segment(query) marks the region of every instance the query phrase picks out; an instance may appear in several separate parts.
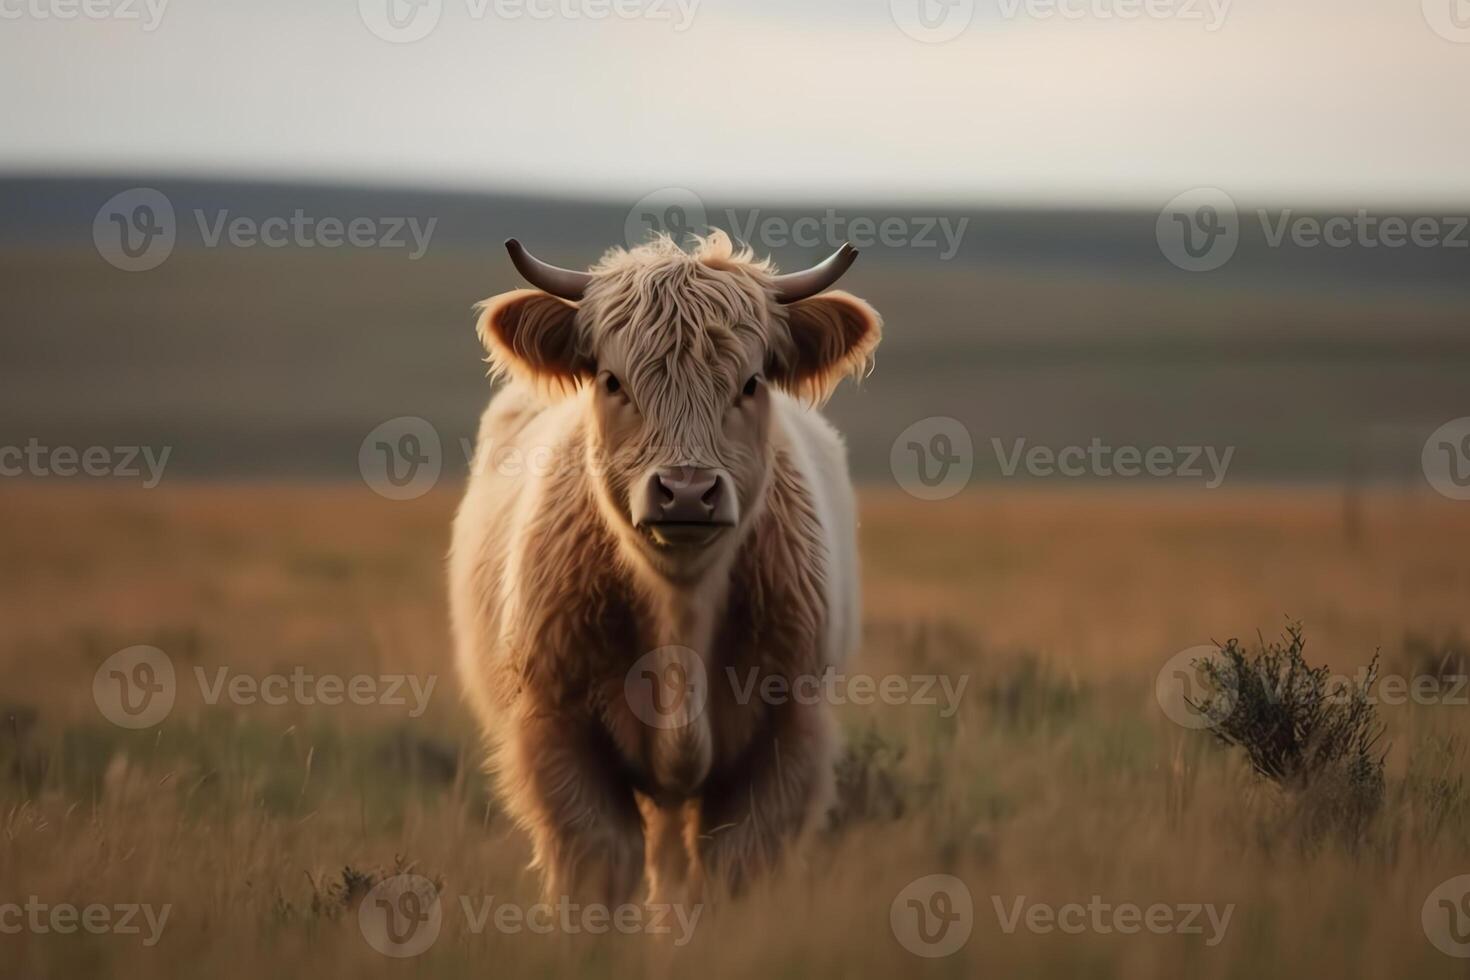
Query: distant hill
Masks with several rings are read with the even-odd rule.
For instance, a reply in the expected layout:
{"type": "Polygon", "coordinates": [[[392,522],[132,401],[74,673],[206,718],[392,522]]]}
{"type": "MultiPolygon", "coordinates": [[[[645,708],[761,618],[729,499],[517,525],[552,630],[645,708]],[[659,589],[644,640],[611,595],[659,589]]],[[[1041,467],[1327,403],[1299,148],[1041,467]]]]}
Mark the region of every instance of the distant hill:
{"type": "Polygon", "coordinates": [[[0,446],[37,439],[80,446],[118,442],[173,445],[172,474],[353,476],[362,436],[384,419],[407,414],[431,419],[451,445],[470,433],[487,391],[468,310],[474,301],[517,284],[499,243],[514,234],[551,262],[584,266],[643,226],[643,212],[666,224],[715,224],[747,233],[786,269],[819,259],[848,236],[873,237],[844,286],[870,299],[888,318],[877,372],[859,390],[840,393],[830,411],[849,435],[855,466],[866,477],[886,480],[890,446],[917,419],[944,415],[961,419],[976,441],[979,476],[999,479],[991,441],[1082,445],[1095,436],[1114,443],[1235,445],[1234,476],[1264,479],[1412,478],[1422,438],[1441,421],[1470,413],[1470,248],[1271,246],[1268,235],[1282,216],[1240,211],[1236,252],[1215,272],[1187,272],[1168,261],[1156,236],[1156,213],[822,204],[809,209],[704,201],[670,212],[677,195],[645,205],[400,189],[216,182],[123,176],[113,179],[0,179],[0,446]],[[155,269],[127,273],[108,263],[94,242],[94,226],[159,218],[128,205],[119,219],[98,212],[113,196],[139,186],[158,190],[173,211],[173,248],[155,269]],[[345,235],[356,218],[381,238],[398,221],[401,247],[322,246],[345,235]],[[229,230],[288,224],[298,216],[312,230],[275,248],[229,230]],[[408,228],[429,229],[420,258],[408,228]]]}

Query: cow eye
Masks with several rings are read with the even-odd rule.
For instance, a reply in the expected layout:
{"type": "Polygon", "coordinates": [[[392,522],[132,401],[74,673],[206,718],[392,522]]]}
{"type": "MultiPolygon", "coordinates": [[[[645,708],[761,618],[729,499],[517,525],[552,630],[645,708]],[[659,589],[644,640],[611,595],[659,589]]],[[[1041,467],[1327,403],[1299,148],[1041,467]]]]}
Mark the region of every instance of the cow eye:
{"type": "Polygon", "coordinates": [[[603,384],[604,390],[609,394],[617,394],[621,389],[621,384],[617,377],[609,373],[604,377],[603,384]]]}
{"type": "Polygon", "coordinates": [[[743,397],[751,397],[756,393],[758,385],[758,376],[752,375],[746,382],[742,390],[743,397]]]}

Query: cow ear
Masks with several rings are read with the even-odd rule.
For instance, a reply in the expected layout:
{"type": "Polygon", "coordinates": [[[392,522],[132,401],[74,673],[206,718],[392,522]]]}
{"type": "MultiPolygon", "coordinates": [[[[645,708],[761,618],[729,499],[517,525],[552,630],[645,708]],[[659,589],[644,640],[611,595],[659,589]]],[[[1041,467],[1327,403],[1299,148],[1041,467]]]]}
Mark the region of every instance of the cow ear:
{"type": "Polygon", "coordinates": [[[479,304],[478,335],[486,350],[494,374],[522,378],[552,391],[569,389],[595,374],[591,358],[581,347],[576,322],[577,306],[540,290],[520,289],[498,295],[479,304]]]}
{"type": "Polygon", "coordinates": [[[862,299],[842,291],[833,291],[784,306],[791,339],[790,350],[774,358],[767,372],[776,383],[791,393],[815,403],[824,402],[844,377],[861,378],[871,367],[873,355],[881,337],[882,321],[878,313],[862,299]]]}

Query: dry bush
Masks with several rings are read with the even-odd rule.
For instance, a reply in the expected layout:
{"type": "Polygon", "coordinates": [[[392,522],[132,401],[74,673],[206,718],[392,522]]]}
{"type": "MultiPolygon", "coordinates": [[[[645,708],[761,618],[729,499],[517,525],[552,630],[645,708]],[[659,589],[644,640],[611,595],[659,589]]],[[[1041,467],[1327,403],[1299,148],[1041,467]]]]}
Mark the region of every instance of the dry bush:
{"type": "Polygon", "coordinates": [[[1386,729],[1379,719],[1371,691],[1378,674],[1376,655],[1359,682],[1333,677],[1328,665],[1313,667],[1304,658],[1305,639],[1300,623],[1288,625],[1283,640],[1267,643],[1263,639],[1252,652],[1232,638],[1219,651],[1219,658],[1195,662],[1209,694],[1193,705],[1208,720],[1211,733],[1222,742],[1243,750],[1255,771],[1296,794],[1302,806],[1300,813],[1313,837],[1334,824],[1359,834],[1366,820],[1381,807],[1384,794],[1384,753],[1376,749],[1386,729]]]}

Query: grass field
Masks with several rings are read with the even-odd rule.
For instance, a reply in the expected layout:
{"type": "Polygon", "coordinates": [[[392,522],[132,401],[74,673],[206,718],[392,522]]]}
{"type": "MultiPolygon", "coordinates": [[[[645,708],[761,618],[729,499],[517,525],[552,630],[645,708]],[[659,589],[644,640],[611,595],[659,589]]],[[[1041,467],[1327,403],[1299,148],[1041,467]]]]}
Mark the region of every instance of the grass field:
{"type": "Polygon", "coordinates": [[[1464,975],[1466,965],[1434,948],[1420,920],[1426,898],[1445,879],[1470,872],[1470,796],[1464,787],[1470,707],[1448,687],[1436,703],[1381,705],[1388,777],[1382,806],[1361,827],[1323,827],[1286,791],[1254,774],[1238,752],[1169,721],[1155,696],[1155,676],[1175,652],[1303,622],[1309,660],[1348,674],[1380,652],[1385,673],[1417,677],[1464,653],[1470,624],[1470,506],[1418,495],[1253,489],[1181,492],[979,489],[942,503],[921,503],[889,489],[863,493],[866,640],[853,672],[969,678],[955,714],[918,704],[842,705],[848,744],[840,812],[799,864],[738,902],[705,912],[687,945],[639,935],[541,934],[476,926],[463,904],[536,902],[526,845],[491,801],[451,667],[442,568],[454,493],[391,503],[358,486],[170,485],[151,491],[12,482],[0,487],[0,713],[0,903],[170,906],[161,931],[130,934],[27,928],[0,934],[0,975],[15,977],[285,975],[350,976],[1028,976],[1355,977],[1464,975]],[[407,705],[207,703],[194,668],[206,676],[407,674],[432,687],[421,715],[407,705]],[[363,939],[355,906],[374,877],[406,868],[440,882],[443,919],[438,941],[410,962],[384,957],[363,939]],[[1228,926],[1199,933],[1004,929],[1013,909],[1094,901],[1230,908],[1228,926]],[[177,703],[158,725],[130,731],[105,719],[93,694],[93,676],[109,655],[141,643],[164,650],[178,673],[177,703]],[[973,933],[954,955],[926,960],[907,951],[890,928],[890,907],[909,882],[939,872],[963,879],[973,899],[973,933]]]}

